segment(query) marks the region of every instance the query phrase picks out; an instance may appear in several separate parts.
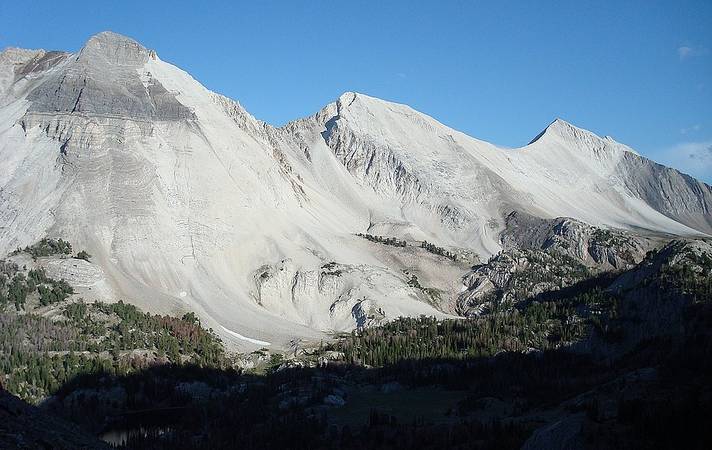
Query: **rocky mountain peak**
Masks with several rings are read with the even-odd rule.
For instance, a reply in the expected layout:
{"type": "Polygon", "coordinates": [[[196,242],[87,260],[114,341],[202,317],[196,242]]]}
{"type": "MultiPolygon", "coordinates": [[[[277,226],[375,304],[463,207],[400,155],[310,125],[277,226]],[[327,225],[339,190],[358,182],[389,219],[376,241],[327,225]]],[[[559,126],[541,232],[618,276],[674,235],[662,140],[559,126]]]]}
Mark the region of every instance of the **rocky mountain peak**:
{"type": "Polygon", "coordinates": [[[128,37],[109,31],[104,31],[91,37],[79,53],[79,59],[92,62],[99,61],[121,66],[139,66],[145,64],[151,58],[155,58],[155,52],[149,50],[136,41],[128,37]]]}
{"type": "Polygon", "coordinates": [[[530,141],[528,145],[534,144],[536,142],[544,140],[557,139],[566,139],[589,138],[594,137],[600,139],[598,136],[586,130],[579,128],[568,122],[560,118],[557,118],[552,122],[534,138],[530,141]]]}
{"type": "Polygon", "coordinates": [[[390,102],[356,92],[348,91],[341,94],[335,103],[338,116],[354,116],[358,117],[366,115],[376,114],[383,106],[387,106],[393,104],[390,102]]]}
{"type": "Polygon", "coordinates": [[[366,110],[373,114],[382,114],[386,111],[392,111],[396,110],[407,115],[417,115],[427,117],[424,113],[419,112],[404,104],[386,100],[357,92],[348,91],[341,94],[335,103],[341,112],[348,110],[361,115],[366,110]]]}
{"type": "Polygon", "coordinates": [[[7,47],[0,52],[0,65],[9,65],[22,63],[35,57],[44,54],[46,52],[43,50],[39,50],[27,49],[12,47],[7,47]]]}
{"type": "Polygon", "coordinates": [[[342,103],[347,105],[352,102],[355,101],[358,96],[362,96],[363,98],[363,94],[360,94],[356,92],[348,91],[340,95],[338,99],[338,103],[342,103]]]}
{"type": "Polygon", "coordinates": [[[601,137],[590,131],[578,127],[562,119],[558,118],[552,122],[526,146],[534,146],[541,150],[542,149],[561,147],[565,148],[572,153],[592,157],[596,160],[608,159],[616,155],[621,155],[625,153],[639,154],[627,146],[618,142],[609,136],[601,137]]]}
{"type": "MultiPolygon", "coordinates": [[[[45,76],[44,81],[27,94],[27,99],[31,102],[28,112],[32,113],[57,114],[55,113],[147,120],[172,120],[193,118],[193,114],[189,109],[176,100],[175,95],[164,88],[160,81],[144,68],[150,59],[156,59],[155,53],[132,39],[119,34],[106,31],[91,37],[77,55],[56,71],[45,76]]],[[[25,126],[42,124],[26,117],[25,126]]]]}

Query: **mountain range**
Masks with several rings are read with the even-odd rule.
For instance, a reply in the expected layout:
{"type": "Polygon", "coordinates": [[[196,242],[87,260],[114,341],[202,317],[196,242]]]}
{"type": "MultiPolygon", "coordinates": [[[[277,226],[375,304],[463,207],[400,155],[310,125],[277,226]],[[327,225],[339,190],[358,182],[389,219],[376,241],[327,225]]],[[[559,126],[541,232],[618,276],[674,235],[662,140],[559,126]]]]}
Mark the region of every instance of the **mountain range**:
{"type": "Polygon", "coordinates": [[[449,316],[477,314],[489,304],[480,294],[503,283],[502,272],[482,266],[506,250],[557,247],[588,267],[614,267],[639,262],[650,248],[671,237],[704,237],[712,234],[712,186],[650,160],[625,145],[556,119],[523,148],[507,149],[467,136],[407,106],[348,91],[313,115],[276,128],[251,116],[238,102],[208,90],[183,70],[161,60],[155,52],[120,34],[104,32],[90,38],[78,53],[7,48],[0,56],[0,256],[50,237],[64,239],[92,255],[90,261],[55,257],[32,259],[22,252],[10,257],[25,265],[42,265],[52,277],[66,279],[85,300],[125,300],[156,313],[177,314],[193,311],[232,348],[285,347],[296,340],[318,341],[328,335],[402,316],[449,316]]]}

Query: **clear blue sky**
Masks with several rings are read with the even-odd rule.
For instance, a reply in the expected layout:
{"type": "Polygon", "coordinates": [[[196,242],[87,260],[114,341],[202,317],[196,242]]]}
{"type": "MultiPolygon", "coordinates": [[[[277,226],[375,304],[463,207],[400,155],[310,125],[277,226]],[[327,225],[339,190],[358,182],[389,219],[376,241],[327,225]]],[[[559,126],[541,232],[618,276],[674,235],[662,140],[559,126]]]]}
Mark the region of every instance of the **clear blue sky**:
{"type": "Polygon", "coordinates": [[[658,161],[673,165],[712,182],[712,1],[494,1],[490,3],[457,1],[280,1],[223,2],[155,1],[25,1],[0,2],[0,47],[13,46],[77,51],[91,35],[106,29],[125,34],[156,50],[162,59],[182,67],[209,88],[239,100],[253,115],[276,125],[315,112],[343,92],[352,90],[407,104],[473,136],[506,146],[522,146],[557,116],[602,135],[610,135],[658,161]]]}

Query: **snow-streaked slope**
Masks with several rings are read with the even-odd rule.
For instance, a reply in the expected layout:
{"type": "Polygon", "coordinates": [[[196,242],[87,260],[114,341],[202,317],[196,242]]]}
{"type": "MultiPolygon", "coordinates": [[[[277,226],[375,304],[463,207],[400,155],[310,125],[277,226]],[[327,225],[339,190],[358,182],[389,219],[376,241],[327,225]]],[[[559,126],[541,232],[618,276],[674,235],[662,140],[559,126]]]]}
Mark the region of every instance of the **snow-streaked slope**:
{"type": "Polygon", "coordinates": [[[354,233],[367,232],[471,250],[485,257],[500,250],[499,236],[506,213],[519,209],[540,217],[570,216],[597,225],[645,229],[681,234],[712,231],[709,217],[710,187],[668,169],[664,170],[621,145],[556,120],[535,142],[521,149],[505,150],[461,134],[410,108],[349,92],[315,115],[277,129],[255,119],[236,102],[207,90],[189,75],[132,40],[109,32],[92,37],[78,54],[8,49],[0,57],[0,250],[3,254],[49,235],[65,238],[93,255],[113,299],[124,298],[152,311],[175,313],[194,310],[234,347],[281,346],[293,338],[320,339],[323,334],[402,315],[445,314],[461,289],[460,277],[468,268],[415,247],[395,248],[362,240],[354,233]],[[414,274],[426,290],[407,283],[414,274]],[[665,175],[649,181],[646,170],[665,175]],[[665,180],[666,187],[659,191],[652,184],[665,180]]]}

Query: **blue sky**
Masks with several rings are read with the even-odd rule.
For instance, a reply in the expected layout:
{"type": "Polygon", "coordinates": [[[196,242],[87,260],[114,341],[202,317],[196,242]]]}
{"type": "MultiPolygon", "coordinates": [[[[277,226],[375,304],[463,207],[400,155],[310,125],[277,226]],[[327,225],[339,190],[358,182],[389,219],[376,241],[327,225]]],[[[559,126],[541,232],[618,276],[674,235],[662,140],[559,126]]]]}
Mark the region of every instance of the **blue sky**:
{"type": "Polygon", "coordinates": [[[348,1],[161,2],[157,1],[28,1],[0,2],[0,47],[13,46],[77,51],[91,35],[107,29],[125,34],[156,50],[161,58],[185,69],[209,88],[239,100],[253,115],[276,125],[312,113],[348,90],[407,104],[473,136],[506,146],[522,146],[557,116],[602,135],[610,135],[647,156],[712,182],[712,1],[594,1],[590,2],[508,1],[485,2],[445,1],[348,1]]]}

